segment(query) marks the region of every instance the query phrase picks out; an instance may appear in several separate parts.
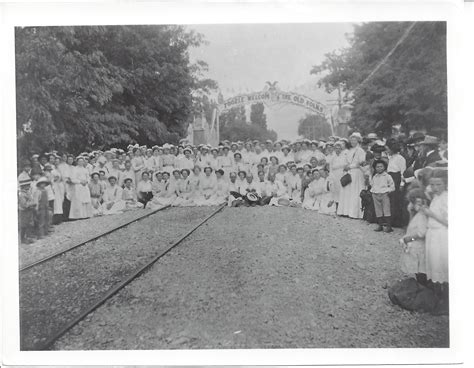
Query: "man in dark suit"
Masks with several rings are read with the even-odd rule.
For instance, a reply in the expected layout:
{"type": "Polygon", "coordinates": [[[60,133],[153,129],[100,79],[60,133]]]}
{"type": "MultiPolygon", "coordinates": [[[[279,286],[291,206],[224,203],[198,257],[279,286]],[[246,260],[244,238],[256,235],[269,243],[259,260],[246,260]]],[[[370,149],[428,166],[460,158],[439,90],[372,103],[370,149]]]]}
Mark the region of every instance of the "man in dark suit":
{"type": "Polygon", "coordinates": [[[423,156],[422,166],[423,168],[429,166],[435,162],[439,161],[442,159],[438,151],[438,147],[439,143],[438,138],[431,136],[425,136],[425,138],[420,144],[422,148],[422,158],[423,156]]]}

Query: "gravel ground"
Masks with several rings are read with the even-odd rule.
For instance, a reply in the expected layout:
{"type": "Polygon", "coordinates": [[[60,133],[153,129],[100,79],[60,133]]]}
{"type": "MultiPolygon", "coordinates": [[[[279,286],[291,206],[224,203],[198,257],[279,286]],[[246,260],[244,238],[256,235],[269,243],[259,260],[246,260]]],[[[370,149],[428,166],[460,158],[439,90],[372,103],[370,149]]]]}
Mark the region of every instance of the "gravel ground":
{"type": "Polygon", "coordinates": [[[392,305],[387,296],[387,286],[403,276],[398,269],[400,250],[397,240],[402,234],[401,229],[389,234],[373,232],[373,227],[362,221],[324,216],[303,209],[265,207],[261,208],[226,208],[159,261],[146,273],[125,288],[56,343],[54,350],[113,349],[187,349],[238,348],[337,348],[449,347],[448,317],[408,312],[392,305]]]}
{"type": "Polygon", "coordinates": [[[149,212],[149,210],[142,209],[134,211],[128,211],[122,214],[97,217],[81,220],[65,222],[58,225],[54,226],[54,232],[43,239],[38,240],[31,244],[20,244],[19,249],[19,263],[20,267],[27,265],[33,262],[58,251],[66,249],[73,245],[84,241],[90,238],[98,235],[117,226],[138,218],[149,212]]]}
{"type": "MultiPolygon", "coordinates": [[[[20,273],[20,308],[21,346],[24,351],[38,348],[48,337],[109,289],[170,245],[182,235],[196,225],[215,209],[213,208],[176,208],[160,211],[144,219],[45,263],[20,273]],[[180,223],[180,228],[173,225],[180,223]]],[[[89,222],[90,234],[96,231],[96,225],[89,222]]]]}

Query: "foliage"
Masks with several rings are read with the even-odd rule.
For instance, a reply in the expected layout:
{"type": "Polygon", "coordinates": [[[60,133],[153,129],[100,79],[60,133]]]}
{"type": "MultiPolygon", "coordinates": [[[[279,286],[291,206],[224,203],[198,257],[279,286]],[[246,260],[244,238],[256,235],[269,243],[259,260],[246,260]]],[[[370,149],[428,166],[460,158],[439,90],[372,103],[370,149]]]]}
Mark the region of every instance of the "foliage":
{"type": "Polygon", "coordinates": [[[447,76],[446,53],[446,22],[418,22],[405,39],[388,59],[366,83],[359,85],[390,51],[395,45],[410,24],[406,22],[374,22],[355,26],[353,36],[349,39],[351,46],[345,49],[331,52],[321,64],[313,67],[310,73],[323,75],[318,83],[330,93],[340,85],[344,91],[351,96],[353,109],[350,123],[351,127],[366,133],[372,130],[389,133],[393,125],[400,124],[407,130],[415,128],[426,128],[430,133],[447,129],[447,76]]]}
{"type": "Polygon", "coordinates": [[[309,140],[326,139],[332,135],[331,127],[327,120],[320,115],[308,114],[299,120],[298,130],[298,134],[309,140]]]}
{"type": "Polygon", "coordinates": [[[260,104],[253,104],[250,111],[254,111],[254,114],[251,113],[251,124],[247,122],[245,106],[235,107],[221,114],[220,119],[220,139],[234,141],[252,139],[265,140],[270,139],[274,141],[277,140],[277,133],[272,130],[267,130],[266,125],[266,117],[264,113],[264,106],[261,104],[263,108],[253,106],[260,104]],[[265,125],[262,126],[263,122],[265,125]]]}
{"type": "Polygon", "coordinates": [[[162,144],[167,141],[175,142],[185,134],[190,117],[203,95],[216,87],[216,82],[202,77],[208,66],[203,62],[190,63],[188,49],[199,46],[203,41],[202,36],[179,26],[152,26],[35,27],[16,28],[17,128],[19,154],[28,154],[35,151],[57,149],[77,153],[86,149],[96,149],[111,146],[122,147],[131,142],[143,144],[162,144]]]}
{"type": "Polygon", "coordinates": [[[260,127],[264,129],[268,129],[267,128],[266,116],[264,112],[265,108],[264,104],[260,102],[260,103],[253,104],[251,105],[250,118],[252,124],[260,127]]]}

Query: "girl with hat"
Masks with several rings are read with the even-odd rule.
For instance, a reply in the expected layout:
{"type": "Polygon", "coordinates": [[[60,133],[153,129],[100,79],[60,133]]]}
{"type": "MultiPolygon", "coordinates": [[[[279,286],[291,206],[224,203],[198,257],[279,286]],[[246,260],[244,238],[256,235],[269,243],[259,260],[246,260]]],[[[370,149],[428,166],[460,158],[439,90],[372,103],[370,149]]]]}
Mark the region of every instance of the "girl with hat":
{"type": "Polygon", "coordinates": [[[37,230],[38,239],[42,239],[49,231],[50,221],[49,206],[48,193],[46,187],[50,185],[50,183],[46,177],[40,177],[36,183],[37,189],[34,194],[34,201],[36,205],[36,215],[35,213],[37,230]]]}
{"type": "Polygon", "coordinates": [[[101,206],[105,190],[104,186],[100,182],[100,174],[97,172],[93,172],[91,175],[91,180],[89,184],[89,187],[91,199],[91,203],[93,210],[93,216],[97,216],[102,215],[102,206],[101,206]]]}
{"type": "Polygon", "coordinates": [[[21,243],[26,244],[30,244],[34,242],[33,237],[34,220],[36,204],[34,200],[30,190],[32,182],[30,178],[23,178],[19,181],[18,204],[19,234],[19,238],[21,243]]]}
{"type": "Polygon", "coordinates": [[[347,163],[343,170],[345,173],[349,174],[351,178],[351,182],[344,187],[341,188],[337,213],[339,215],[347,216],[351,218],[363,218],[363,213],[361,207],[360,193],[365,187],[365,178],[361,167],[366,158],[366,152],[359,146],[362,139],[361,133],[353,133],[350,137],[351,148],[347,151],[347,163]]]}
{"type": "Polygon", "coordinates": [[[89,173],[85,166],[85,160],[81,157],[76,158],[76,165],[71,178],[72,187],[71,198],[71,204],[69,216],[70,219],[80,219],[92,217],[92,209],[90,193],[88,185],[89,179],[89,173]]]}
{"type": "Polygon", "coordinates": [[[338,140],[334,145],[334,151],[333,155],[328,162],[330,175],[329,176],[333,184],[333,193],[336,206],[338,205],[340,193],[342,188],[340,180],[344,173],[344,169],[347,164],[347,158],[346,154],[343,150],[344,142],[338,140]]]}

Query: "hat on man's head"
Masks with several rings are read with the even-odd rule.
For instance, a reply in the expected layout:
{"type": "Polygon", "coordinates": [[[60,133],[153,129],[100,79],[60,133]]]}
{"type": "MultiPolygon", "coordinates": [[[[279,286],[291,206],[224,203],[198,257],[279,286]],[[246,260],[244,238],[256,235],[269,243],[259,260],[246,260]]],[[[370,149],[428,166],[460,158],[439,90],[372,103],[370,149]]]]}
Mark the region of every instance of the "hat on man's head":
{"type": "Polygon", "coordinates": [[[439,143],[439,141],[437,137],[426,135],[423,141],[419,142],[419,144],[424,145],[438,145],[439,143]]]}
{"type": "Polygon", "coordinates": [[[109,180],[113,179],[117,180],[117,177],[113,175],[111,175],[108,177],[108,181],[111,181],[109,180]]]}
{"type": "Polygon", "coordinates": [[[368,139],[372,140],[376,140],[378,139],[378,135],[375,133],[369,133],[367,137],[368,139]]]}

